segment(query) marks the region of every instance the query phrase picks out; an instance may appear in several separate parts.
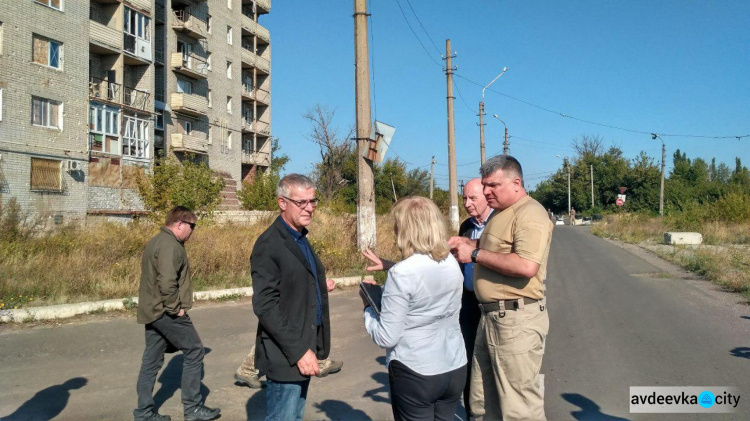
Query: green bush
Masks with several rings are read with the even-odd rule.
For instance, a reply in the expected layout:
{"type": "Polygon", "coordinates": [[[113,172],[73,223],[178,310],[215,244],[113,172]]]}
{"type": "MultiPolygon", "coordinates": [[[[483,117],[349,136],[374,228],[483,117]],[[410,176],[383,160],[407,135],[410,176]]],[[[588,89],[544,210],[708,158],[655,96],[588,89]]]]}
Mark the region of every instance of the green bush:
{"type": "Polygon", "coordinates": [[[182,162],[173,157],[157,159],[152,175],[142,175],[138,180],[138,192],[147,209],[152,212],[151,217],[157,221],[162,221],[169,210],[178,205],[188,207],[201,217],[210,217],[221,201],[221,192],[224,187],[224,180],[216,176],[205,163],[195,163],[187,159],[182,162]]]}
{"type": "Polygon", "coordinates": [[[746,222],[750,221],[750,194],[737,192],[730,192],[713,204],[713,218],[718,221],[729,222],[746,222]]]}
{"type": "Polygon", "coordinates": [[[278,174],[272,171],[258,171],[255,176],[252,182],[246,181],[242,181],[242,189],[237,192],[237,196],[243,208],[250,210],[277,210],[277,204],[276,189],[280,179],[278,174]]]}

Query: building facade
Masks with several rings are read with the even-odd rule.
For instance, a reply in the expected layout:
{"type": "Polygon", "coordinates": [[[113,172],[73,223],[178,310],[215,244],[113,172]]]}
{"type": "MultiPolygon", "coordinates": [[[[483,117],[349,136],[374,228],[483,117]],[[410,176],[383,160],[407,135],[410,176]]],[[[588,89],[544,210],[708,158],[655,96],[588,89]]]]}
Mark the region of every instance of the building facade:
{"type": "Polygon", "coordinates": [[[234,186],[270,165],[270,34],[257,20],[270,11],[270,0],[0,0],[0,194],[4,203],[14,197],[27,213],[81,219],[88,215],[129,216],[144,211],[135,190],[138,174],[152,169],[155,157],[165,154],[204,162],[234,186]]]}

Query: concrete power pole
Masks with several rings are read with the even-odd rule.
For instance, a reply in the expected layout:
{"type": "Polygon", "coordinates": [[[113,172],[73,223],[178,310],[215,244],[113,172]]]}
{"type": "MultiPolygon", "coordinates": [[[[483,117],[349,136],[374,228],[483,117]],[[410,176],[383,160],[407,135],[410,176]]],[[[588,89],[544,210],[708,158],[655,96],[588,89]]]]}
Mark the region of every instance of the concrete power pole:
{"type": "Polygon", "coordinates": [[[594,191],[593,172],[593,165],[590,165],[590,169],[591,187],[591,203],[592,209],[593,209],[595,205],[594,202],[594,191]]]}
{"type": "Polygon", "coordinates": [[[432,156],[431,166],[430,175],[430,194],[429,198],[432,200],[433,199],[434,181],[434,164],[436,163],[435,158],[436,157],[432,156]]]}
{"type": "Polygon", "coordinates": [[[484,128],[483,115],[485,114],[484,107],[484,103],[482,100],[479,104],[479,117],[480,137],[480,148],[481,164],[485,164],[485,143],[484,128]]]}
{"type": "Polygon", "coordinates": [[[661,172],[660,195],[659,210],[659,214],[663,216],[664,204],[664,184],[665,162],[666,152],[665,145],[662,138],[662,149],[661,172]]]}
{"type": "Polygon", "coordinates": [[[504,143],[503,142],[504,148],[504,155],[509,155],[509,147],[508,136],[508,132],[507,125],[505,128],[504,143]]]}
{"type": "Polygon", "coordinates": [[[368,32],[366,0],[354,0],[355,39],[356,124],[358,175],[357,226],[358,247],[362,251],[376,246],[376,225],[373,162],[363,157],[365,152],[370,148],[371,119],[369,73],[368,32]]]}
{"type": "Polygon", "coordinates": [[[454,69],[452,66],[452,57],[450,39],[446,39],[446,57],[445,55],[446,64],[445,68],[447,79],[447,108],[449,167],[449,188],[450,200],[449,221],[453,232],[457,231],[459,227],[459,222],[457,182],[457,168],[455,148],[455,144],[454,121],[453,117],[454,113],[453,104],[454,100],[453,91],[453,82],[452,78],[454,69]]]}

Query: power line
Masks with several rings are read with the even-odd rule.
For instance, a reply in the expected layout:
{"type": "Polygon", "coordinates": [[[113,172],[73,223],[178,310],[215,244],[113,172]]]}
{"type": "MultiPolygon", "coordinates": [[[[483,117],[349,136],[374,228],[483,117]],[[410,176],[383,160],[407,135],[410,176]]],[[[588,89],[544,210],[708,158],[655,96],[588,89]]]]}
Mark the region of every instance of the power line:
{"type": "MultiPolygon", "coordinates": [[[[492,89],[487,90],[513,100],[541,110],[547,112],[566,118],[586,123],[632,133],[647,135],[651,135],[657,133],[663,137],[684,137],[693,138],[716,139],[729,139],[733,138],[740,140],[745,137],[750,137],[750,134],[740,135],[716,136],[681,134],[664,134],[653,131],[647,131],[630,129],[609,124],[601,123],[576,117],[538,105],[492,89]]],[[[459,74],[454,73],[456,77],[463,79],[477,86],[482,87],[480,83],[471,80],[459,74]]]]}
{"type": "Polygon", "coordinates": [[[396,2],[409,28],[430,59],[437,65],[441,67],[442,67],[442,65],[434,59],[430,53],[424,45],[414,30],[409,22],[407,17],[399,1],[400,0],[396,0],[396,2]]]}
{"type": "Polygon", "coordinates": [[[409,0],[406,0],[411,10],[422,29],[425,33],[439,55],[442,53],[435,43],[426,30],[411,4],[409,0]]]}

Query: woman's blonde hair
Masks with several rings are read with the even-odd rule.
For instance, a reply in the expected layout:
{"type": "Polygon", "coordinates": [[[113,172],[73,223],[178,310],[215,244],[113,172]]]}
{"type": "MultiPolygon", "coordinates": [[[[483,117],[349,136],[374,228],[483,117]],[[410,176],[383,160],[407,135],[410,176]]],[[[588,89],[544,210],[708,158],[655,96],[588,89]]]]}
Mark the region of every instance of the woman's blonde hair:
{"type": "Polygon", "coordinates": [[[433,260],[439,261],[447,257],[449,250],[447,243],[447,236],[445,219],[436,205],[430,200],[424,197],[414,196],[400,199],[394,206],[392,211],[395,221],[396,244],[405,259],[416,253],[429,254],[433,260]]]}

